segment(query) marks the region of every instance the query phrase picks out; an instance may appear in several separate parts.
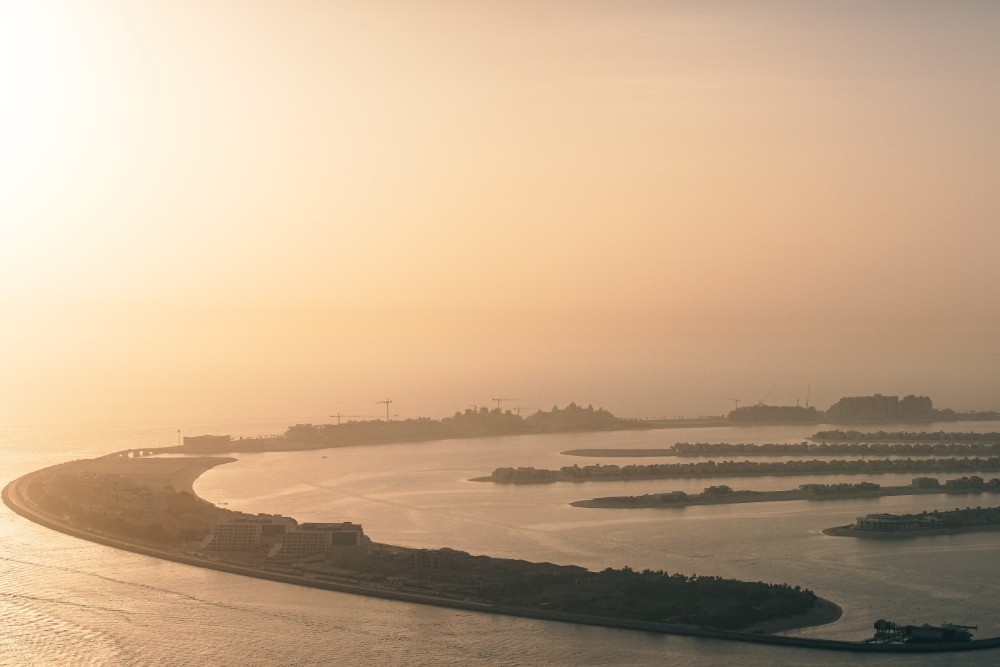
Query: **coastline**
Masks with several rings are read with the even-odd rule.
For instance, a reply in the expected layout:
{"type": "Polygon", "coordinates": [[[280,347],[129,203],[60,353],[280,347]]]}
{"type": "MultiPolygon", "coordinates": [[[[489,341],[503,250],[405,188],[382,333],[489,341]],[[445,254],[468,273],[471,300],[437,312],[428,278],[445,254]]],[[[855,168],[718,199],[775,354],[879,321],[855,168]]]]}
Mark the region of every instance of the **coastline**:
{"type": "Polygon", "coordinates": [[[804,614],[796,617],[773,619],[752,624],[743,629],[743,632],[769,634],[783,633],[832,623],[840,619],[843,614],[843,609],[835,603],[824,598],[819,598],[816,605],[804,614]]]}
{"type": "Polygon", "coordinates": [[[949,535],[982,532],[991,532],[1000,531],[1000,525],[996,524],[982,525],[962,526],[943,528],[934,528],[894,532],[862,531],[853,529],[846,525],[827,528],[822,531],[824,535],[839,537],[849,537],[867,539],[886,539],[893,540],[945,535],[949,535]]]}
{"type": "Polygon", "coordinates": [[[657,420],[621,419],[614,427],[594,428],[574,428],[551,430],[531,430],[450,434],[446,433],[427,434],[418,432],[392,435],[359,437],[336,440],[303,440],[283,435],[278,435],[256,438],[241,438],[222,443],[214,443],[194,445],[184,444],[144,449],[155,454],[211,455],[216,454],[308,451],[347,447],[398,444],[415,444],[446,440],[548,435],[557,434],[663,430],[701,428],[715,428],[733,425],[722,419],[705,418],[687,419],[678,418],[657,420]]]}
{"type": "Polygon", "coordinates": [[[691,506],[737,504],[765,502],[807,501],[826,502],[899,496],[928,495],[968,496],[973,494],[990,493],[990,490],[952,491],[943,487],[933,488],[925,488],[906,486],[900,486],[868,491],[822,494],[809,493],[799,490],[757,491],[737,490],[727,494],[713,495],[697,494],[680,501],[672,502],[657,501],[652,496],[646,501],[643,496],[635,497],[635,502],[630,502],[627,497],[614,497],[596,498],[574,501],[569,504],[574,507],[605,509],[681,509],[691,506]]]}
{"type": "Polygon", "coordinates": [[[204,456],[163,458],[147,457],[126,457],[115,453],[103,457],[73,461],[62,465],[68,471],[120,475],[135,477],[151,486],[168,487],[176,491],[194,494],[193,483],[205,472],[216,466],[237,461],[237,458],[204,456]]]}
{"type": "Polygon", "coordinates": [[[573,449],[560,452],[560,455],[597,458],[608,457],[634,457],[641,458],[674,457],[678,456],[672,448],[655,448],[643,449],[627,448],[623,449],[603,448],[591,448],[587,449],[573,449]]]}
{"type": "Polygon", "coordinates": [[[119,470],[137,461],[156,462],[145,466],[144,474],[175,490],[188,490],[199,475],[215,466],[236,460],[231,458],[203,457],[192,459],[129,459],[117,454],[90,460],[75,461],[30,473],[10,482],[2,491],[2,500],[14,512],[34,522],[65,534],[115,548],[189,565],[284,583],[420,604],[554,621],[668,634],[804,648],[859,652],[933,652],[1000,648],[1000,637],[968,642],[924,645],[876,645],[853,641],[804,638],[764,633],[785,632],[834,622],[842,615],[841,607],[828,600],[819,597],[816,605],[805,614],[757,624],[741,631],[726,631],[686,625],[595,616],[533,608],[505,606],[400,590],[380,589],[333,580],[329,577],[301,576],[278,570],[223,560],[212,560],[187,552],[128,540],[72,525],[35,507],[26,496],[24,488],[38,475],[63,467],[69,469],[96,465],[103,469],[119,470]]]}
{"type": "Polygon", "coordinates": [[[3,502],[14,512],[36,523],[65,534],[119,549],[185,564],[280,582],[348,593],[465,610],[660,633],[754,641],[770,636],[764,633],[788,631],[834,622],[842,615],[841,607],[821,597],[815,606],[804,614],[755,625],[745,631],[723,631],[679,624],[614,618],[530,608],[512,607],[408,591],[369,587],[317,576],[299,576],[282,571],[230,561],[209,559],[187,552],[125,539],[68,523],[35,507],[24,492],[33,479],[56,470],[67,473],[99,473],[134,476],[157,486],[192,493],[193,482],[208,469],[237,460],[227,457],[171,458],[167,459],[122,457],[116,454],[95,459],[72,461],[30,473],[9,483],[2,491],[3,502]]]}
{"type": "Polygon", "coordinates": [[[974,457],[940,459],[934,458],[912,460],[868,459],[822,461],[812,460],[808,461],[794,460],[781,462],[725,461],[718,463],[714,461],[689,463],[643,464],[623,467],[615,465],[567,466],[557,469],[515,468],[510,466],[498,468],[488,475],[473,477],[469,481],[508,485],[525,485],[653,480],[697,479],[727,477],[749,477],[900,474],[917,475],[972,473],[992,473],[1000,470],[1000,455],[986,459],[974,457]]]}

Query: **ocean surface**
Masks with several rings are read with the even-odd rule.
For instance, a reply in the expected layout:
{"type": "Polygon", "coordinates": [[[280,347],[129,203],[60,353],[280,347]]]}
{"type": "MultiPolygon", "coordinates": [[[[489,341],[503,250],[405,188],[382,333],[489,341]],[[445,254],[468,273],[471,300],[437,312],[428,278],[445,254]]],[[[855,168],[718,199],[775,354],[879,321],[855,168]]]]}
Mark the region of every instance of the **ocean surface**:
{"type": "MultiPolygon", "coordinates": [[[[558,467],[571,464],[669,462],[663,458],[593,459],[560,455],[565,449],[666,447],[675,442],[799,442],[815,428],[795,426],[724,428],[519,437],[357,447],[289,453],[238,454],[239,461],[211,469],[195,485],[198,495],[229,508],[252,512],[281,512],[301,520],[359,521],[373,540],[415,547],[450,547],[478,553],[600,568],[625,566],[798,584],[838,603],[846,610],[840,622],[791,634],[848,639],[870,637],[873,620],[883,617],[900,623],[947,622],[978,625],[980,637],[1000,634],[1000,532],[881,541],[828,537],[820,531],[875,511],[898,512],[1000,504],[998,495],[926,496],[826,502],[801,501],[651,510],[570,508],[569,501],[593,497],[682,490],[698,492],[712,483],[759,490],[791,488],[802,482],[870,479],[885,484],[909,484],[910,476],[731,478],[508,486],[468,481],[502,466],[558,467]]],[[[871,656],[739,644],[471,613],[335,593],[240,577],[114,550],[44,529],[1,507],[0,522],[0,665],[709,665],[720,664],[781,665],[1000,665],[1000,651],[932,656],[871,656]]],[[[178,424],[0,425],[0,484],[43,466],[132,447],[176,444],[178,424]]],[[[295,421],[225,422],[181,425],[185,434],[228,433],[238,436],[277,433],[295,421]]],[[[1000,431],[1000,422],[929,425],[926,430],[1000,431]]]]}

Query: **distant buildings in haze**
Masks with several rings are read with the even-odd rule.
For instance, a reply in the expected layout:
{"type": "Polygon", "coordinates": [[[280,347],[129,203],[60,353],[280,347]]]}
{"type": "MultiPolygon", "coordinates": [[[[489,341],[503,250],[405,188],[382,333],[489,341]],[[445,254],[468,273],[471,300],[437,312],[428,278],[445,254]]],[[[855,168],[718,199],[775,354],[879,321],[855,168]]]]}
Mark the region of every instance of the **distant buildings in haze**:
{"type": "Polygon", "coordinates": [[[842,423],[846,424],[865,423],[898,423],[993,419],[1000,417],[997,412],[959,413],[949,409],[936,410],[930,397],[910,395],[903,397],[876,394],[871,396],[843,397],[824,412],[810,406],[775,406],[760,404],[737,408],[726,415],[729,422],[749,424],[842,423]]]}

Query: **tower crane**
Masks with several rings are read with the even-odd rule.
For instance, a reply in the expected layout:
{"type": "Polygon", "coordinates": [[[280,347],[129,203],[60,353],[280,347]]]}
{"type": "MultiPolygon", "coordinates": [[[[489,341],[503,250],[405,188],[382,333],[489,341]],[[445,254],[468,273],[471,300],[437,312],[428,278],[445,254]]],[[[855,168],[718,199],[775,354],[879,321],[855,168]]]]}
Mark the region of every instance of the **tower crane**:
{"type": "Polygon", "coordinates": [[[501,408],[501,403],[507,401],[516,401],[522,399],[514,398],[492,398],[491,400],[496,402],[498,412],[501,408]]]}
{"type": "Polygon", "coordinates": [[[773,385],[763,399],[758,401],[758,405],[764,405],[765,403],[773,392],[777,385],[773,385]]]}
{"type": "Polygon", "coordinates": [[[376,401],[375,404],[385,404],[386,408],[386,422],[388,423],[390,420],[390,416],[389,407],[392,402],[392,399],[387,399],[383,401],[376,401]]]}
{"type": "Polygon", "coordinates": [[[350,415],[338,413],[336,414],[330,414],[330,418],[337,418],[337,425],[341,425],[341,419],[347,419],[368,418],[372,415],[350,415]]]}
{"type": "Polygon", "coordinates": [[[739,407],[740,399],[736,398],[727,398],[723,400],[733,401],[734,403],[734,409],[738,411],[739,407]]]}

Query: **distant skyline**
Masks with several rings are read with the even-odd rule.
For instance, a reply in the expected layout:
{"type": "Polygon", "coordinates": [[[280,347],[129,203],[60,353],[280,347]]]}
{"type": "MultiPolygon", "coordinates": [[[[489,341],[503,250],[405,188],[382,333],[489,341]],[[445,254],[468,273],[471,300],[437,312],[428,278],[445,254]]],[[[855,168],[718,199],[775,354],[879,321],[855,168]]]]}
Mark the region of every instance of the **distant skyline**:
{"type": "Polygon", "coordinates": [[[721,415],[740,403],[809,401],[824,409],[844,395],[927,394],[943,409],[1000,409],[1000,309],[996,304],[1000,213],[1000,4],[980,2],[444,2],[122,3],[0,0],[0,423],[376,414],[387,396],[398,415],[441,417],[497,396],[521,396],[526,407],[592,403],[626,417],[721,415]]]}

